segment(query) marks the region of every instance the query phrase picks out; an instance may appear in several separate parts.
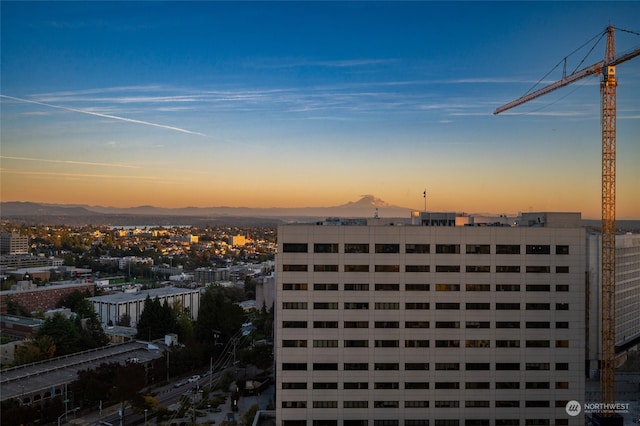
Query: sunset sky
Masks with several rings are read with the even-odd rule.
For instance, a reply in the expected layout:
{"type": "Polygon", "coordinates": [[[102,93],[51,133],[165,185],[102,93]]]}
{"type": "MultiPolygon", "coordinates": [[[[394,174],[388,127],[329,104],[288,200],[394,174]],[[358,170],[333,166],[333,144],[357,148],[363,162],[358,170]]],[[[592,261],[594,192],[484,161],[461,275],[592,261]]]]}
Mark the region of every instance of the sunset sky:
{"type": "MultiPolygon", "coordinates": [[[[580,211],[586,219],[600,217],[601,145],[599,77],[588,78],[495,117],[494,108],[522,96],[538,82],[545,85],[561,78],[565,56],[567,74],[603,59],[604,39],[595,44],[608,24],[632,32],[616,31],[617,53],[640,47],[640,2],[265,2],[1,2],[1,93],[0,200],[111,206],[205,207],[222,206],[273,207],[336,206],[370,193],[394,205],[422,210],[426,188],[428,210],[516,214],[523,211],[580,211]]],[[[617,218],[640,218],[640,56],[618,66],[617,117],[617,218]]]]}

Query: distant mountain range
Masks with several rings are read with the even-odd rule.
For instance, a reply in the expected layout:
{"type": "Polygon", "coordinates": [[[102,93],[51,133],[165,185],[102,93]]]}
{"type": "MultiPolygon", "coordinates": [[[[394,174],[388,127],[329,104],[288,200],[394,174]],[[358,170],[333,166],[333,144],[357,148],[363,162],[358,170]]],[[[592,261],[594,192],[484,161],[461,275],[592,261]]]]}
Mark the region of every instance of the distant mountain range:
{"type": "Polygon", "coordinates": [[[132,225],[150,221],[154,224],[162,225],[168,222],[176,224],[186,224],[206,220],[218,222],[245,219],[268,219],[268,222],[283,222],[324,218],[336,216],[341,217],[399,217],[408,218],[412,209],[392,205],[372,195],[364,195],[359,200],[331,207],[281,208],[258,208],[221,206],[217,207],[200,207],[166,208],[151,206],[141,206],[126,208],[82,205],[69,205],[23,202],[0,202],[0,217],[4,219],[21,220],[28,222],[66,223],[109,224],[119,225],[125,222],[132,225]]]}
{"type": "MultiPolygon", "coordinates": [[[[414,209],[392,205],[373,195],[364,195],[359,200],[331,207],[283,208],[258,208],[221,206],[213,207],[164,208],[152,206],[142,206],[126,208],[80,205],[70,205],[22,202],[0,202],[0,219],[18,222],[40,224],[135,226],[154,226],[185,225],[204,226],[208,224],[241,225],[263,225],[272,226],[280,223],[297,222],[309,222],[334,217],[364,218],[378,216],[384,218],[410,218],[410,212],[414,209]]],[[[617,220],[617,228],[624,232],[640,232],[640,220],[617,220]]],[[[479,221],[490,222],[499,216],[490,214],[471,214],[479,221]]],[[[584,219],[582,225],[596,230],[600,228],[600,221],[584,219]]]]}

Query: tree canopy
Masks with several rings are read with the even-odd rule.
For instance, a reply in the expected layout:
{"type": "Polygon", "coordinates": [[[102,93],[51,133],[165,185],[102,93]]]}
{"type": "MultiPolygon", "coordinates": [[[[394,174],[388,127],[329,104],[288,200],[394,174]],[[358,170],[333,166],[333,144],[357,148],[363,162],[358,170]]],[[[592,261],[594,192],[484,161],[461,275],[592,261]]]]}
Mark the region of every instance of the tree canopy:
{"type": "Polygon", "coordinates": [[[168,333],[173,333],[177,332],[177,321],[176,314],[165,299],[162,305],[158,298],[152,300],[149,295],[145,300],[144,308],[140,315],[137,325],[137,333],[136,337],[140,339],[152,340],[161,338],[168,333]]]}
{"type": "Polygon", "coordinates": [[[15,365],[39,361],[99,347],[106,345],[109,340],[96,316],[82,319],[78,315],[68,318],[59,312],[46,319],[34,337],[21,343],[16,349],[16,355],[14,361],[15,365]]]}
{"type": "Polygon", "coordinates": [[[113,362],[111,363],[104,363],[95,369],[80,371],[77,380],[71,384],[71,389],[78,397],[80,403],[84,406],[96,406],[102,399],[103,403],[127,401],[135,397],[137,392],[145,386],[145,370],[143,365],[134,363],[123,365],[113,362]]]}
{"type": "Polygon", "coordinates": [[[200,302],[200,307],[195,329],[195,335],[197,340],[204,343],[208,342],[215,344],[214,331],[220,331],[217,343],[226,343],[240,328],[243,322],[244,316],[244,312],[229,296],[223,287],[210,286],[202,296],[200,302]]]}

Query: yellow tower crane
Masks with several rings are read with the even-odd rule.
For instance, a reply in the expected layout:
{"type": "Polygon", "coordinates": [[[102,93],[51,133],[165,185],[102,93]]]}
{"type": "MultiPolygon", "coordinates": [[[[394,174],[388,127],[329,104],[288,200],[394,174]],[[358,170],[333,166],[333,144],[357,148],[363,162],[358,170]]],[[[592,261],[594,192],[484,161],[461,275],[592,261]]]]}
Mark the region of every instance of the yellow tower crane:
{"type": "Polygon", "coordinates": [[[615,207],[616,185],[616,91],[617,83],[615,71],[617,65],[640,55],[640,48],[616,57],[615,46],[615,28],[609,25],[602,34],[607,36],[604,60],[575,72],[555,82],[495,109],[494,114],[498,114],[589,76],[602,75],[600,87],[601,93],[602,157],[602,228],[601,271],[602,275],[601,328],[602,354],[600,376],[603,403],[614,403],[615,393],[615,245],[616,223],[615,207]]]}

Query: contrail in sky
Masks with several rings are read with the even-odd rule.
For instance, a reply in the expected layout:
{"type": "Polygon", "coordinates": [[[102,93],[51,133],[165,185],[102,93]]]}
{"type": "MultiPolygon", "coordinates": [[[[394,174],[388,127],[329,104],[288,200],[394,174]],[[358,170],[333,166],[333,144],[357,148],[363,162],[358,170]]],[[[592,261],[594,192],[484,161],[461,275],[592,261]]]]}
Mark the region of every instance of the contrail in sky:
{"type": "Polygon", "coordinates": [[[26,161],[44,162],[53,163],[71,164],[78,165],[105,166],[103,167],[133,168],[140,168],[136,166],[108,163],[101,163],[80,161],[66,160],[57,160],[37,158],[25,157],[6,156],[0,155],[0,159],[4,159],[26,161]]]}
{"type": "Polygon", "coordinates": [[[177,127],[159,124],[145,121],[105,114],[79,109],[55,105],[45,103],[31,100],[4,95],[0,95],[0,97],[33,104],[80,113],[90,115],[116,120],[162,128],[179,132],[208,137],[205,134],[184,129],[177,127]]]}

